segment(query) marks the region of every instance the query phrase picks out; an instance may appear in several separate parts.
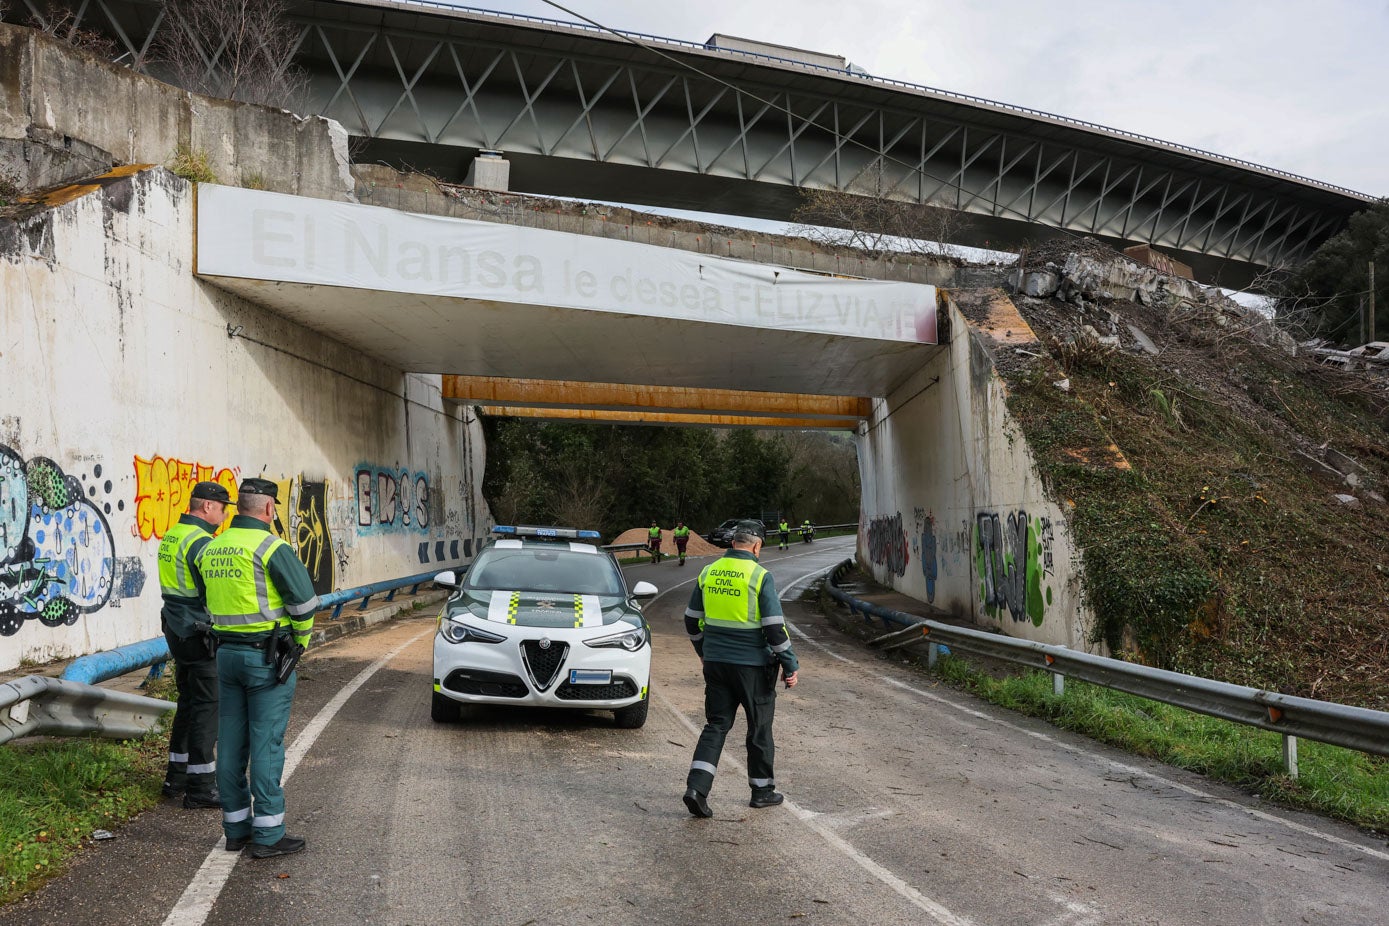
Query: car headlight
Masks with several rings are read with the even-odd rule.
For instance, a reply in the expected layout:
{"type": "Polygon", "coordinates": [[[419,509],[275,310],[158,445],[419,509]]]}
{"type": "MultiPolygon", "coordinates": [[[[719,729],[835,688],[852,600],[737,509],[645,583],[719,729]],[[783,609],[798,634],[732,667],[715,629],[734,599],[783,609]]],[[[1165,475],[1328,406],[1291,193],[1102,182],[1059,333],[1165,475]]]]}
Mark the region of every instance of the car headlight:
{"type": "Polygon", "coordinates": [[[507,637],[476,628],[451,619],[445,619],[441,625],[440,632],[446,641],[457,644],[468,642],[495,643],[504,642],[507,637]]]}
{"type": "Polygon", "coordinates": [[[583,641],[585,645],[596,648],[609,647],[620,647],[630,652],[635,652],[642,648],[648,641],[648,630],[643,626],[618,633],[583,641]]]}

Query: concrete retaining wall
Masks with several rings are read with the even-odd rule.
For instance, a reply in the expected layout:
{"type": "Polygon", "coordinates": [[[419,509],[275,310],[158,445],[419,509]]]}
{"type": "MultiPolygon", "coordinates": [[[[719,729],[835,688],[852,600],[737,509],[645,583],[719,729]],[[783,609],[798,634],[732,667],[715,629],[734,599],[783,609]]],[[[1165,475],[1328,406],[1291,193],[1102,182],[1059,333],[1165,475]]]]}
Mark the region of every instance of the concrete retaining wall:
{"type": "Polygon", "coordinates": [[[1093,650],[1086,641],[1088,617],[1080,602],[1078,560],[1062,509],[1046,496],[1028,445],[1006,406],[1006,387],[996,373],[992,351],[1036,347],[1035,337],[1003,293],[996,291],[985,304],[986,316],[968,320],[953,301],[948,307],[950,346],[885,400],[876,400],[873,418],[859,439],[863,500],[857,556],[879,581],[948,613],[1026,639],[1093,650]]]}
{"type": "Polygon", "coordinates": [[[429,571],[468,560],[491,522],[480,488],[485,456],[480,428],[463,409],[443,405],[437,376],[405,375],[193,277],[193,188],[163,169],[124,171],[57,194],[18,222],[0,222],[0,568],[0,671],[31,661],[84,654],[154,636],[159,632],[156,552],[161,535],[185,507],[193,481],[210,478],[233,487],[242,476],[261,476],[280,481],[280,532],[292,543],[323,591],[429,571]]]}
{"type": "Polygon", "coordinates": [[[283,110],[198,96],[106,61],[36,31],[0,22],[0,172],[15,175],[23,189],[41,189],[98,173],[118,164],[167,164],[181,145],[205,154],[220,182],[321,198],[352,200],[353,182],[348,165],[348,136],[339,124],[319,117],[299,117],[283,110]]]}

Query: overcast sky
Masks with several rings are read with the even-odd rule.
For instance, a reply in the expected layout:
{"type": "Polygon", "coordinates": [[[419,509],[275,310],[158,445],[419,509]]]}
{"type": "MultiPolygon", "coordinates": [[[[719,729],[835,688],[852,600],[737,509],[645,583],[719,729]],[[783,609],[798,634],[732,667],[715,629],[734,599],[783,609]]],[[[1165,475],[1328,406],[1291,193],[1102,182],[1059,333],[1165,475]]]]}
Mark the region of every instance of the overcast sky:
{"type": "MultiPolygon", "coordinates": [[[[563,5],[611,27],[702,42],[716,31],[841,55],[874,74],[1047,111],[1213,151],[1379,196],[1389,193],[1389,0],[964,0],[699,0],[690,3],[661,0],[561,0],[563,5]]],[[[563,19],[565,14],[538,0],[474,0],[463,5],[563,19]]]]}

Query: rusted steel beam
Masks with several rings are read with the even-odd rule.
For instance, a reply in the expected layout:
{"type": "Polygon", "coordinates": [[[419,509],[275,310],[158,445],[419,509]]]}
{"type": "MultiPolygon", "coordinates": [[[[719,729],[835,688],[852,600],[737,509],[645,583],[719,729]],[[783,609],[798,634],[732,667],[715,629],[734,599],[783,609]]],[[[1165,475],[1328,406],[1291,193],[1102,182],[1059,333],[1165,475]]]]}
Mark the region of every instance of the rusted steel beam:
{"type": "Polygon", "coordinates": [[[482,415],[496,417],[515,417],[558,421],[677,427],[784,429],[819,429],[852,431],[858,426],[860,418],[800,418],[705,414],[596,409],[550,408],[510,406],[481,406],[482,415]]]}
{"type": "Polygon", "coordinates": [[[661,386],[518,379],[491,377],[446,375],[443,379],[443,398],[480,404],[559,409],[585,409],[609,411],[636,411],[644,413],[696,413],[718,415],[788,416],[806,419],[847,419],[868,418],[871,412],[871,399],[861,397],[795,394],[661,386]]]}

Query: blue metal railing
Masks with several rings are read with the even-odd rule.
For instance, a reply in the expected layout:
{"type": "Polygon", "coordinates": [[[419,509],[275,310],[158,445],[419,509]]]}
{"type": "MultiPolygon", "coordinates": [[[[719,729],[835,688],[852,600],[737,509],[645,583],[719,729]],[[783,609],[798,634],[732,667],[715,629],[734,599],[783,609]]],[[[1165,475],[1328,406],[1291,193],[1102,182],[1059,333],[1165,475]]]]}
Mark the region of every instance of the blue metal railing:
{"type": "MultiPolygon", "coordinates": [[[[59,678],[91,685],[147,666],[151,667],[151,677],[158,677],[162,672],[163,665],[170,657],[166,640],[162,636],[78,658],[68,665],[59,678]]],[[[371,597],[385,592],[387,601],[392,601],[399,590],[408,586],[412,595],[443,569],[331,592],[320,597],[321,610],[332,609],[331,619],[339,619],[344,606],[361,598],[361,603],[357,610],[366,610],[371,597]]]]}

